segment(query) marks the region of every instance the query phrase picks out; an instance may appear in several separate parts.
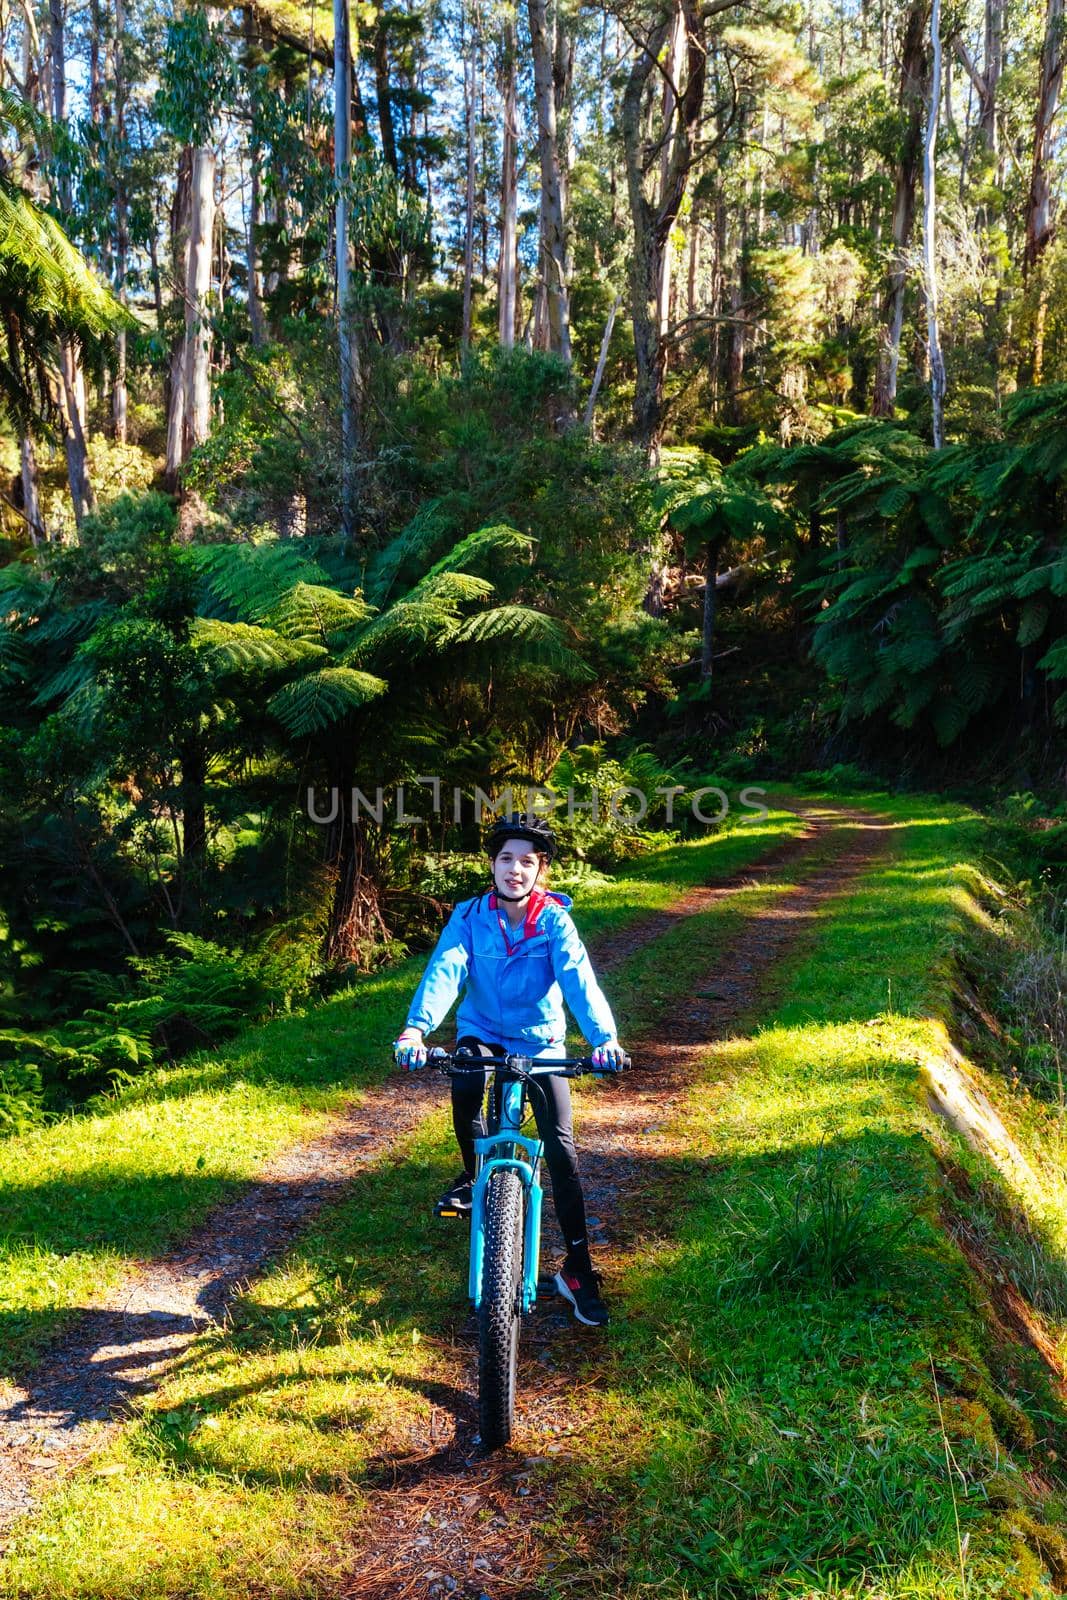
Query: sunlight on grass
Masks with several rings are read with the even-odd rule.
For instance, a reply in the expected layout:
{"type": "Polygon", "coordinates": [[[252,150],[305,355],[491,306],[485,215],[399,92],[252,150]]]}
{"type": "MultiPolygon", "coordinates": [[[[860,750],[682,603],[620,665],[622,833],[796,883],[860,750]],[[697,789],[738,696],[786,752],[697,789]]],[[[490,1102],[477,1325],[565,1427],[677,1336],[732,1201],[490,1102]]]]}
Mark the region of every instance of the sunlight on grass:
{"type": "Polygon", "coordinates": [[[956,1514],[969,1541],[965,1572],[969,1597],[1050,1594],[1041,1566],[1066,1505],[1060,1490],[1035,1500],[1027,1473],[1051,1479],[1067,1444],[1067,1416],[1036,1354],[989,1331],[968,1268],[941,1226],[942,1187],[932,1145],[945,1136],[924,1101],[918,1063],[944,1036],[932,1013],[944,1004],[944,961],[961,919],[974,914],[968,871],[957,866],[979,843],[977,822],[952,808],[899,828],[894,861],[874,866],[847,896],[826,906],[811,943],[794,959],[780,1002],[759,1032],[709,1051],[705,1082],[691,1094],[679,1123],[687,1151],[681,1195],[675,1177],[669,1235],[650,1240],[625,1271],[628,1316],[612,1331],[616,1356],[589,1460],[572,1463],[566,1483],[575,1503],[606,1493],[619,1546],[607,1570],[584,1579],[577,1551],[557,1567],[560,1594],[703,1596],[919,1596],[934,1600],[962,1592],[956,1514]],[[933,1354],[957,1492],[954,1506],[929,1364],[933,1354]],[[944,830],[934,857],[928,843],[934,826],[944,830]],[[819,1164],[833,1176],[819,1193],[819,1164]]]}

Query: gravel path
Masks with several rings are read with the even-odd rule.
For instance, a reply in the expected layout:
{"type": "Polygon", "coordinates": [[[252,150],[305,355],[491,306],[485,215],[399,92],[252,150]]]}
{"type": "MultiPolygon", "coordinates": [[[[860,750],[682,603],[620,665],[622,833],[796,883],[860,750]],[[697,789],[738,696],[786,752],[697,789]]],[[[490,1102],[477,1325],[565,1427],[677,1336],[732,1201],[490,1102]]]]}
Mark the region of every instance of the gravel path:
{"type": "MultiPolygon", "coordinates": [[[[428,1074],[392,1078],[336,1117],[318,1136],[279,1153],[241,1196],[216,1208],[172,1253],[151,1261],[132,1263],[122,1281],[75,1319],[42,1358],[22,1388],[7,1384],[0,1393],[0,1531],[33,1506],[43,1487],[93,1454],[112,1430],[122,1426],[132,1401],[156,1389],[194,1339],[222,1316],[235,1291],[287,1248],[324,1204],[337,1200],[359,1170],[378,1161],[440,1101],[440,1084],[428,1074]]],[[[753,868],[725,882],[689,889],[665,910],[640,917],[620,933],[590,946],[600,970],[609,972],[676,923],[734,892],[740,883],[766,874],[805,851],[812,829],[772,850],[753,868]]]]}
{"type": "MultiPolygon", "coordinates": [[[[558,1297],[542,1301],[524,1331],[515,1449],[486,1460],[475,1449],[476,1332],[472,1318],[457,1345],[439,1352],[452,1389],[465,1397],[452,1416],[437,1415],[424,1454],[380,1463],[393,1482],[376,1494],[356,1559],[358,1573],[327,1592],[353,1600],[532,1600],[547,1557],[537,1527],[553,1518],[553,1486],[537,1468],[545,1461],[575,1451],[588,1418],[582,1392],[568,1375],[594,1347],[603,1347],[601,1334],[577,1326],[558,1297]]],[[[708,1044],[734,1035],[772,988],[774,970],[797,946],[829,899],[840,894],[889,847],[892,827],[871,814],[843,809],[811,819],[815,836],[748,869],[741,882],[773,883],[786,859],[801,869],[791,891],[745,921],[745,938],[727,950],[685,1003],[672,1011],[671,1038],[627,1041],[642,1070],[583,1098],[577,1132],[595,1256],[610,1282],[614,1267],[663,1221],[650,1211],[640,1183],[641,1168],[683,1152],[671,1126],[708,1044]],[[840,847],[829,861],[819,858],[827,827],[840,834],[840,847]]],[[[561,1246],[546,1224],[545,1259],[550,1262],[561,1246]]],[[[590,1556],[595,1561],[597,1517],[589,1515],[590,1556]]]]}

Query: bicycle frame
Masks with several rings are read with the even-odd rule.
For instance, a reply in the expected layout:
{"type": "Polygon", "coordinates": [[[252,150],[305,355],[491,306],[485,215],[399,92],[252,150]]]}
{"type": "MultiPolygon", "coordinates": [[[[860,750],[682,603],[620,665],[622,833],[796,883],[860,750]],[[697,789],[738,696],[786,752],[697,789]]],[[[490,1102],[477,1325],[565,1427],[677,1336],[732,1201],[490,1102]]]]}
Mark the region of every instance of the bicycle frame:
{"type": "Polygon", "coordinates": [[[480,1164],[472,1194],[469,1294],[476,1312],[481,1306],[484,1257],[486,1192],[490,1178],[497,1171],[510,1169],[518,1173],[526,1192],[524,1236],[524,1271],[522,1289],[522,1312],[527,1315],[533,1309],[537,1294],[543,1192],[537,1175],[543,1149],[541,1141],[521,1134],[521,1127],[525,1098],[525,1084],[511,1078],[500,1083],[500,1110],[498,1127],[474,1142],[480,1164]]]}
{"type": "MultiPolygon", "coordinates": [[[[527,1087],[536,1076],[558,1075],[571,1078],[587,1074],[602,1078],[617,1069],[606,1069],[594,1064],[590,1057],[574,1058],[516,1056],[477,1058],[464,1051],[461,1056],[435,1049],[430,1052],[429,1063],[450,1075],[488,1069],[496,1075],[498,1111],[491,1104],[489,1133],[474,1141],[479,1167],[472,1189],[471,1240],[468,1288],[475,1312],[482,1306],[485,1247],[486,1200],[489,1180],[500,1170],[516,1171],[525,1191],[524,1264],[521,1298],[521,1314],[531,1313],[537,1297],[543,1194],[538,1175],[543,1151],[542,1140],[525,1136],[521,1131],[527,1087]]],[[[629,1057],[624,1058],[624,1066],[630,1067],[629,1057]]]]}

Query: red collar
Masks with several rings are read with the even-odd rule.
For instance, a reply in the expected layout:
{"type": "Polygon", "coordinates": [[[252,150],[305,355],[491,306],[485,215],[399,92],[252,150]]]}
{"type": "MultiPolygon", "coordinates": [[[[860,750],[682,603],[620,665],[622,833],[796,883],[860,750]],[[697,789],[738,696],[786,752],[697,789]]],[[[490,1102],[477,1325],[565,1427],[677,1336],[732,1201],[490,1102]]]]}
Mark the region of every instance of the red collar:
{"type": "MultiPolygon", "coordinates": [[[[533,932],[538,918],[549,898],[549,894],[535,887],[530,894],[523,924],[523,938],[529,938],[533,932]]],[[[513,946],[509,934],[510,925],[507,918],[501,913],[497,895],[494,890],[489,897],[489,908],[496,911],[509,956],[518,945],[513,946]]]]}

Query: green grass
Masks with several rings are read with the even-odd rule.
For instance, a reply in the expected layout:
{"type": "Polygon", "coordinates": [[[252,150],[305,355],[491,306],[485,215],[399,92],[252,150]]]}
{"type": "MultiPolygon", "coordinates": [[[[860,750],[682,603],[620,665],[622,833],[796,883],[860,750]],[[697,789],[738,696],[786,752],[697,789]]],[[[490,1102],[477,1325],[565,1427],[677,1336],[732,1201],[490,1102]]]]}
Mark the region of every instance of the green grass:
{"type": "MultiPolygon", "coordinates": [[[[452,1408],[468,1376],[447,1340],[468,1316],[465,1295],[466,1234],[430,1222],[427,1202],[455,1169],[454,1145],[444,1112],[431,1114],[401,1148],[355,1181],[342,1204],[325,1213],[285,1260],[250,1288],[224,1332],[200,1339],[136,1424],[103,1454],[95,1470],[50,1495],[40,1515],[24,1522],[0,1570],[0,1591],[13,1596],[124,1597],[298,1595],[335,1580],[351,1560],[366,1489],[408,1450],[423,1453],[430,1407],[452,1408]]],[[[612,979],[628,1028],[652,1028],[753,912],[782,890],[743,887],[631,958],[612,979]]],[[[674,879],[653,875],[612,888],[629,909],[643,895],[642,910],[669,904],[683,881],[699,881],[709,868],[708,846],[693,844],[677,854],[674,879]]],[[[599,908],[605,932],[611,908],[607,891],[599,908]]],[[[737,842],[730,868],[745,864],[737,842]]]]}
{"type": "Polygon", "coordinates": [[[1058,1567],[1064,1549],[1055,1528],[1067,1506],[1057,1464],[1067,1446],[1065,1411],[1038,1357],[990,1328],[969,1270],[940,1223],[945,1194],[934,1153],[949,1138],[923,1102],[917,1067],[926,1054],[943,1049],[949,954],[965,921],[981,915],[970,893],[982,826],[958,808],[882,800],[900,822],[894,856],[872,869],[848,896],[826,906],[814,944],[794,961],[776,1006],[757,1031],[709,1051],[705,1080],[690,1096],[681,1122],[688,1154],[663,1176],[660,1231],[631,1262],[623,1286],[627,1312],[613,1331],[613,1359],[584,1459],[571,1465],[558,1501],[552,1592],[582,1596],[757,1597],[815,1596],[927,1597],[1052,1594],[1043,1560],[1058,1567]],[[588,1551],[574,1509],[607,1500],[613,1532],[588,1551]],[[1033,1482],[1051,1485],[1042,1510],[1033,1482]],[[956,1516],[966,1547],[962,1575],[956,1516]]]}
{"type": "MultiPolygon", "coordinates": [[[[199,1055],[174,1069],[148,1074],[92,1115],[73,1116],[44,1129],[0,1143],[0,1379],[22,1371],[69,1313],[116,1283],[127,1259],[157,1255],[199,1221],[213,1205],[239,1194],[267,1158],[294,1140],[311,1137],[327,1118],[380,1082],[390,1069],[389,1050],[423,963],[420,956],[369,977],[324,1004],[248,1031],[219,1055],[199,1055]]],[[[589,894],[575,910],[588,937],[608,935],[648,912],[661,909],[693,882],[726,877],[801,829],[796,815],[779,811],[764,819],[739,820],[730,830],[664,849],[589,894]]]]}

